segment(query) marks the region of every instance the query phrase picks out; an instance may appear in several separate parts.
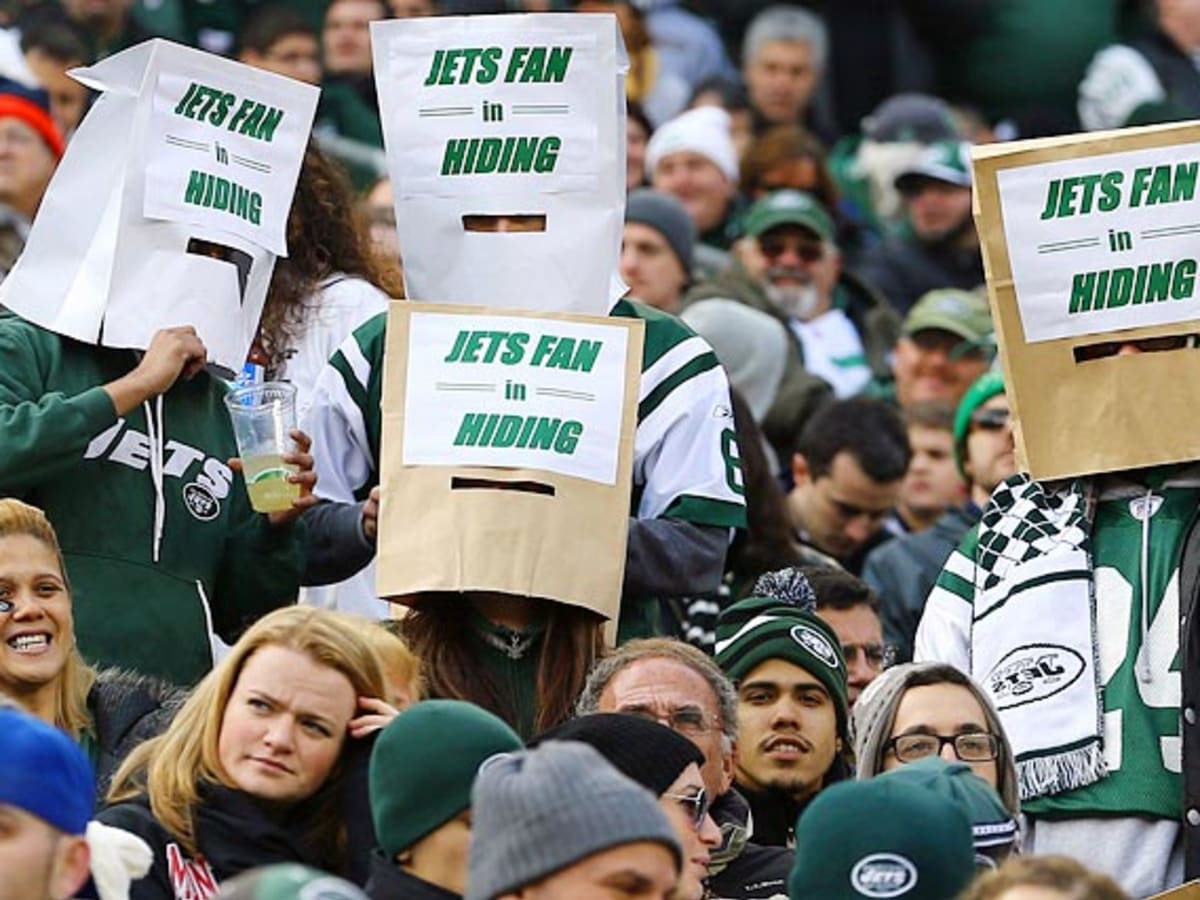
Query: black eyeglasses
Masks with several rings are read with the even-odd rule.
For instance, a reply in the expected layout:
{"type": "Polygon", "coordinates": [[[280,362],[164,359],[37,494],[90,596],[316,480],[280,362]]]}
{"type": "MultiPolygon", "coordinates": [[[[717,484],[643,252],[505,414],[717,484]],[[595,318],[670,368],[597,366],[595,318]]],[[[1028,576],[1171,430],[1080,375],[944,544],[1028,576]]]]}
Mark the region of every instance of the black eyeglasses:
{"type": "Polygon", "coordinates": [[[997,408],[981,408],[971,413],[970,424],[974,427],[989,431],[998,431],[1002,429],[1008,424],[1010,417],[1010,410],[997,408]]]}
{"type": "Polygon", "coordinates": [[[706,789],[700,788],[695,794],[681,794],[663,793],[663,797],[677,801],[690,817],[691,823],[698,832],[703,825],[704,820],[708,814],[709,803],[706,789]]]}
{"type": "Polygon", "coordinates": [[[957,758],[964,762],[986,762],[997,758],[999,747],[997,736],[984,732],[971,732],[950,736],[920,733],[896,736],[887,742],[885,749],[894,752],[898,760],[903,763],[913,762],[928,757],[939,755],[946,744],[952,745],[957,758]]]}

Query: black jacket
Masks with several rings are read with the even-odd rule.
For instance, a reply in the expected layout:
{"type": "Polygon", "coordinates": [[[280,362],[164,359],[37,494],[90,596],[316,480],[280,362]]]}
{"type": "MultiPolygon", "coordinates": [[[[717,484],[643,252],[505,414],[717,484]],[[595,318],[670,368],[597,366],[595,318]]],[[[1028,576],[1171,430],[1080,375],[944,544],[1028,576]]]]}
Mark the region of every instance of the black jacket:
{"type": "Polygon", "coordinates": [[[92,735],[95,743],[94,758],[97,779],[98,801],[102,801],[113,775],[128,754],[140,743],[163,732],[187,697],[186,692],[162,680],[118,669],[107,669],[100,672],[87,697],[87,707],[92,719],[92,735]]]}
{"type": "Polygon", "coordinates": [[[708,884],[712,900],[785,900],[788,896],[788,876],[793,864],[794,854],[792,850],[780,847],[762,845],[748,842],[741,853],[721,872],[709,879],[708,884]]]}
{"type": "Polygon", "coordinates": [[[461,900],[461,896],[410,874],[387,860],[379,851],[375,851],[371,856],[370,879],[366,886],[365,891],[370,900],[461,900]]]}
{"type": "Polygon", "coordinates": [[[789,847],[794,845],[794,830],[799,816],[805,806],[796,802],[789,796],[779,791],[755,792],[740,784],[736,787],[749,804],[753,820],[754,835],[760,844],[775,847],[789,847]]]}
{"type": "Polygon", "coordinates": [[[131,832],[146,841],[154,854],[149,875],[133,883],[129,900],[189,900],[196,896],[208,896],[203,891],[256,866],[285,862],[300,862],[322,869],[328,862],[306,847],[303,835],[310,823],[302,821],[274,821],[260,804],[244,793],[215,785],[203,787],[203,800],[196,812],[196,842],[201,855],[192,858],[153,816],[146,796],[112,806],[96,816],[103,823],[131,832]]]}
{"type": "Polygon", "coordinates": [[[715,801],[710,811],[722,832],[722,846],[714,853],[707,882],[708,896],[714,900],[774,900],[787,897],[787,880],[793,861],[793,851],[780,847],[760,845],[747,840],[754,827],[748,803],[734,788],[715,801]]]}
{"type": "MultiPolygon", "coordinates": [[[[760,844],[776,847],[794,847],[794,837],[797,821],[809,804],[820,792],[815,793],[802,802],[797,802],[781,791],[775,790],[756,792],[739,783],[736,788],[749,804],[752,817],[753,835],[760,844]]],[[[822,788],[853,777],[852,767],[842,755],[837,755],[823,779],[822,788]]]]}
{"type": "Polygon", "coordinates": [[[899,313],[905,314],[920,297],[931,290],[949,288],[972,290],[984,283],[982,257],[978,247],[962,248],[949,241],[927,243],[909,236],[891,238],[862,257],[859,270],[861,277],[880,292],[899,313]]]}

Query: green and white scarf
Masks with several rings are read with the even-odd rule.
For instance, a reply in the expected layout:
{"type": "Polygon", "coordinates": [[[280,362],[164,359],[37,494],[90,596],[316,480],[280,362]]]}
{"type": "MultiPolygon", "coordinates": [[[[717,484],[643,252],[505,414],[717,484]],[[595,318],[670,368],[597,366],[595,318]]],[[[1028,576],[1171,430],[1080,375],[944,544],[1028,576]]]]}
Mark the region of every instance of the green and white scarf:
{"type": "Polygon", "coordinates": [[[1107,775],[1102,742],[1103,711],[1096,636],[1095,596],[1090,535],[1095,506],[1095,491],[1089,480],[1045,484],[1016,475],[994,491],[980,521],[975,559],[970,672],[999,709],[1013,746],[1021,749],[1016,758],[1022,800],[1060,793],[1094,783],[1107,775]]]}

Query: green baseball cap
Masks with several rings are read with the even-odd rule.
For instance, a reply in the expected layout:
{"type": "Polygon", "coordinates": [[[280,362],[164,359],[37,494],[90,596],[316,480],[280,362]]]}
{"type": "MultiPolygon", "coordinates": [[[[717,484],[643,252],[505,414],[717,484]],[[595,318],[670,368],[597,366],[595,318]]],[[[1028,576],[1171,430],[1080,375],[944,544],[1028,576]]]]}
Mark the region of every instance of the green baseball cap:
{"type": "Polygon", "coordinates": [[[972,175],[969,162],[969,144],[958,141],[940,141],[929,146],[913,163],[906,167],[895,177],[894,184],[897,190],[903,192],[916,181],[920,179],[937,181],[961,187],[970,187],[972,183],[972,175]]]}
{"type": "Polygon", "coordinates": [[[787,189],[772,192],[754,203],[745,213],[742,220],[743,231],[748,236],[757,238],[766,232],[781,225],[795,225],[813,232],[822,241],[830,242],[834,240],[834,226],[830,215],[819,201],[808,193],[787,189]]]}
{"type": "Polygon", "coordinates": [[[952,333],[967,341],[989,347],[993,339],[993,327],[987,299],[978,292],[955,289],[939,289],[924,294],[909,311],[903,322],[902,335],[909,336],[923,330],[940,330],[952,333]]]}

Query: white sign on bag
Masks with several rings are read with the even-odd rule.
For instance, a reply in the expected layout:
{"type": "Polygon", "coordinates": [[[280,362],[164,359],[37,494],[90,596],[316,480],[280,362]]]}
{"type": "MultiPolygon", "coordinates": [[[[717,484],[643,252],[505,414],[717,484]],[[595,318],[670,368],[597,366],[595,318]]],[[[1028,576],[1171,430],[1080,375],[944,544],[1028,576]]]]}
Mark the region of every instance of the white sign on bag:
{"type": "Polygon", "coordinates": [[[300,161],[295,148],[304,146],[312,114],[306,103],[284,84],[275,87],[268,82],[249,82],[236,71],[210,71],[201,76],[165,70],[158,73],[147,131],[147,155],[144,212],[146,216],[232,232],[281,256],[286,256],[286,224],[300,161]]]}
{"type": "Polygon", "coordinates": [[[463,34],[461,39],[427,36],[389,44],[385,71],[388,82],[409,87],[405,102],[421,127],[394,130],[392,145],[401,175],[394,187],[397,197],[428,194],[461,196],[496,188],[498,178],[537,190],[595,190],[597,169],[600,70],[595,38],[587,32],[572,34],[536,27],[497,32],[486,46],[475,46],[485,38],[484,34],[463,34]]]}
{"type": "Polygon", "coordinates": [[[371,33],[383,133],[394,192],[407,295],[418,301],[605,315],[625,288],[615,292],[611,274],[618,269],[625,191],[624,75],[628,66],[615,16],[595,14],[527,14],[428,18],[373,22],[371,33]],[[503,229],[496,222],[517,217],[535,222],[534,228],[503,229]]]}
{"type": "Polygon", "coordinates": [[[1027,343],[1141,327],[1200,319],[1200,291],[1198,287],[1200,216],[1200,146],[1183,144],[1002,169],[997,174],[1003,222],[1017,302],[1027,343]]]}
{"type": "Polygon", "coordinates": [[[183,325],[193,326],[208,349],[208,363],[227,372],[239,372],[258,327],[276,256],[286,254],[286,223],[319,94],[316,87],[156,38],[113,55],[70,75],[100,94],[72,138],[46,192],[20,258],[0,287],[0,304],[43,327],[84,342],[108,347],[146,349],[159,329],[183,325]]]}
{"type": "Polygon", "coordinates": [[[406,465],[487,466],[539,469],[610,485],[616,483],[628,345],[628,330],[621,326],[540,318],[450,314],[412,311],[408,350],[402,464],[406,465]]]}

